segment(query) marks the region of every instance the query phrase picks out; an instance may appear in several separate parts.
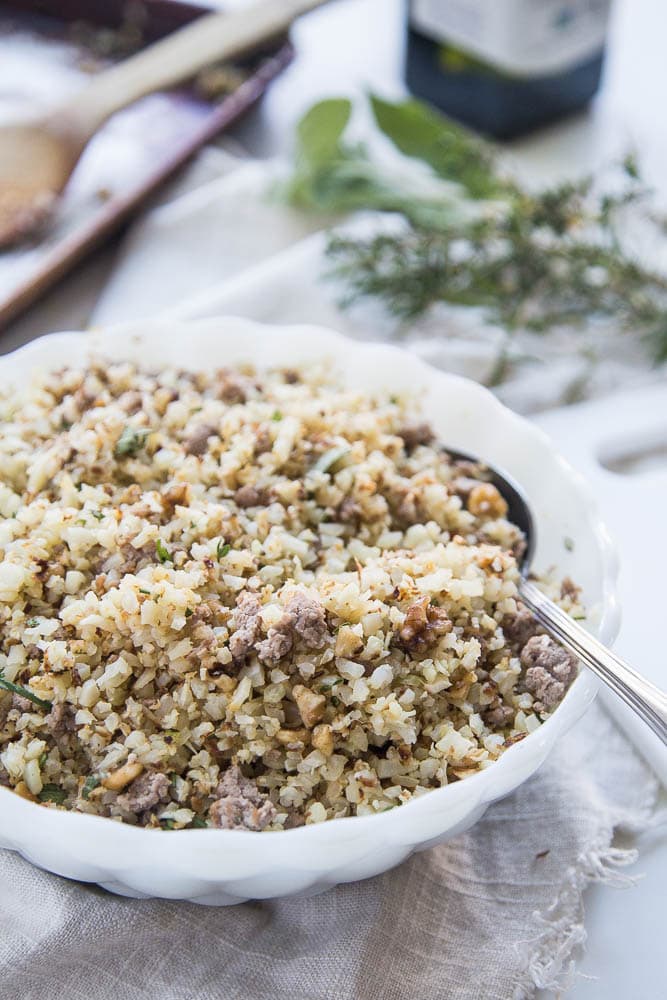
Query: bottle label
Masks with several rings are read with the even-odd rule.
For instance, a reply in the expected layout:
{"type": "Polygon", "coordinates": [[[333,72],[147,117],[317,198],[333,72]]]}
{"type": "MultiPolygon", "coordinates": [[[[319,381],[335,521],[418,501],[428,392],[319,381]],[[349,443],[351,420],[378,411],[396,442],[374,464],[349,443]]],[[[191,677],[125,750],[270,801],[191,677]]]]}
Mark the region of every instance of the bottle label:
{"type": "Polygon", "coordinates": [[[587,60],[603,48],[612,0],[412,0],[410,21],[414,28],[437,41],[450,44],[501,71],[516,76],[528,77],[554,75],[587,60]]]}

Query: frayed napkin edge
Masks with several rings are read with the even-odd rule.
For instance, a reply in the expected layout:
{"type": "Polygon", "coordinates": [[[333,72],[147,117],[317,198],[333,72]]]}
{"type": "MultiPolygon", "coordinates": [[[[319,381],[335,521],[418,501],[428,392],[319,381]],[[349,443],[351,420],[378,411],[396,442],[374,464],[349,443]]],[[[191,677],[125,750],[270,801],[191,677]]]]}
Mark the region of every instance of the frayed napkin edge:
{"type": "Polygon", "coordinates": [[[571,987],[576,976],[577,952],[581,952],[586,942],[584,891],[593,883],[621,889],[632,887],[643,875],[627,875],[621,870],[637,862],[641,846],[622,848],[613,846],[613,840],[617,832],[640,836],[667,826],[667,810],[658,810],[657,803],[661,785],[657,778],[651,776],[646,793],[638,807],[629,812],[620,808],[610,810],[606,825],[595,840],[580,853],[575,864],[569,868],[554,900],[544,912],[534,911],[533,918],[539,930],[535,937],[515,944],[524,959],[525,971],[516,983],[512,1000],[531,1000],[540,989],[558,996],[571,987]]]}

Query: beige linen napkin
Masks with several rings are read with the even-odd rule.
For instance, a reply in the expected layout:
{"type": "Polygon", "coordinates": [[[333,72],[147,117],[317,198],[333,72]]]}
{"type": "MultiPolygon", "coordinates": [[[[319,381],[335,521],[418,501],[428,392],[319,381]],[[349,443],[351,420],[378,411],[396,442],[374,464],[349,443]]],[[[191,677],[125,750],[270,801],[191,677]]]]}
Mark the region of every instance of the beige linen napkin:
{"type": "Polygon", "coordinates": [[[623,885],[622,866],[635,860],[635,851],[611,847],[614,828],[633,833],[649,825],[656,789],[654,780],[603,712],[594,706],[538,774],[512,796],[492,807],[466,835],[416,856],[392,872],[364,882],[343,886],[313,898],[249,903],[219,910],[165,901],[126,900],[37,871],[15,855],[0,851],[0,997],[8,1000],[282,1000],[525,1000],[539,987],[567,981],[573,949],[584,941],[582,888],[593,879],[623,885]]]}
{"type": "MultiPolygon", "coordinates": [[[[117,997],[169,1000],[482,1000],[523,1000],[542,988],[559,989],[573,973],[573,960],[585,938],[582,891],[592,880],[624,884],[621,868],[636,858],[634,835],[651,825],[657,782],[603,712],[594,706],[532,780],[509,798],[491,808],[469,833],[413,858],[391,873],[307,899],[259,902],[218,910],[171,902],[126,900],[37,871],[12,853],[0,852],[0,1000],[113,1000],[117,997]],[[614,830],[628,833],[630,847],[613,847],[614,830]]],[[[354,336],[388,336],[383,318],[371,309],[342,315],[335,302],[335,288],[320,283],[322,239],[309,221],[276,204],[266,207],[265,192],[280,168],[248,164],[160,206],[133,230],[93,317],[96,323],[156,314],[209,315],[224,310],[276,322],[300,320],[337,325],[354,336]]],[[[435,338],[441,320],[431,319],[407,336],[408,346],[425,357],[479,378],[497,347],[498,332],[479,333],[465,316],[449,317],[451,336],[435,338]]],[[[517,408],[535,408],[530,378],[508,392],[517,408]]],[[[557,399],[568,379],[552,365],[551,397],[557,399]]]]}

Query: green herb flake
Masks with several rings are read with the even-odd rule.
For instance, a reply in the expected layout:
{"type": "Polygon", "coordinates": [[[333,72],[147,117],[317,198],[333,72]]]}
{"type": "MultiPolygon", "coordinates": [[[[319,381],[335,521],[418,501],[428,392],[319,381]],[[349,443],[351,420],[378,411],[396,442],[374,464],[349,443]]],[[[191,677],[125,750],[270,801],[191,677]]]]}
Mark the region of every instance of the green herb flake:
{"type": "Polygon", "coordinates": [[[92,511],[91,513],[94,518],[99,521],[103,520],[104,516],[105,516],[103,512],[101,511],[92,511]]]}
{"type": "Polygon", "coordinates": [[[48,753],[49,752],[45,751],[40,755],[39,760],[39,764],[40,770],[44,767],[48,758],[48,753]]]}
{"type": "Polygon", "coordinates": [[[278,409],[273,412],[272,417],[271,416],[272,421],[277,422],[281,421],[283,418],[283,413],[279,410],[278,409]]]}
{"type": "Polygon", "coordinates": [[[38,626],[39,624],[39,619],[34,617],[32,617],[26,621],[26,624],[27,628],[33,628],[38,626]]]}
{"type": "Polygon", "coordinates": [[[185,611],[185,615],[186,619],[191,617],[193,613],[193,609],[191,608],[186,608],[185,611]]]}
{"type": "Polygon", "coordinates": [[[624,170],[627,176],[633,180],[637,180],[640,178],[640,174],[638,162],[636,155],[633,153],[627,153],[622,164],[624,170]]]}
{"type": "Polygon", "coordinates": [[[209,826],[204,819],[198,816],[195,816],[190,825],[191,828],[201,829],[205,829],[209,826]]]}
{"type": "Polygon", "coordinates": [[[151,430],[147,428],[134,428],[127,425],[122,432],[116,444],[114,451],[115,457],[126,457],[136,455],[140,449],[144,446],[151,430]]]}
{"type": "Polygon", "coordinates": [[[231,543],[225,543],[224,539],[220,539],[217,545],[216,549],[216,553],[218,561],[219,561],[227,556],[231,550],[231,543]]]}
{"type": "Polygon", "coordinates": [[[339,684],[343,683],[345,679],[338,677],[340,678],[335,678],[330,681],[325,681],[319,685],[319,691],[322,692],[328,691],[332,689],[339,684]]]}
{"type": "Polygon", "coordinates": [[[170,819],[160,819],[160,823],[164,830],[175,830],[175,824],[174,820],[170,819]]]}
{"type": "Polygon", "coordinates": [[[405,677],[405,681],[409,683],[410,685],[415,686],[423,687],[425,683],[425,679],[421,676],[416,674],[409,674],[405,677]]]}
{"type": "Polygon", "coordinates": [[[313,471],[324,472],[328,472],[343,458],[352,450],[348,444],[343,446],[336,446],[329,449],[321,455],[312,467],[313,471]]]}
{"type": "Polygon", "coordinates": [[[91,775],[86,778],[82,787],[82,797],[84,800],[88,800],[91,793],[101,784],[101,780],[98,776],[91,775]]]}
{"type": "Polygon", "coordinates": [[[49,783],[44,785],[38,796],[39,800],[43,802],[53,802],[57,804],[62,805],[67,797],[67,793],[56,784],[49,783]]]}
{"type": "Polygon", "coordinates": [[[575,548],[574,540],[571,537],[567,536],[563,540],[564,548],[569,552],[573,552],[575,548]]]}
{"type": "Polygon", "coordinates": [[[158,538],[156,541],[156,552],[158,560],[163,564],[167,562],[173,562],[172,556],[162,539],[158,538]]]}
{"type": "Polygon", "coordinates": [[[140,588],[139,589],[139,593],[140,593],[147,596],[151,596],[151,591],[146,589],[140,588]]]}
{"type": "Polygon", "coordinates": [[[4,678],[4,672],[0,667],[0,688],[20,696],[29,700],[36,705],[41,708],[48,711],[52,710],[52,703],[39,697],[28,688],[14,683],[4,678]]]}

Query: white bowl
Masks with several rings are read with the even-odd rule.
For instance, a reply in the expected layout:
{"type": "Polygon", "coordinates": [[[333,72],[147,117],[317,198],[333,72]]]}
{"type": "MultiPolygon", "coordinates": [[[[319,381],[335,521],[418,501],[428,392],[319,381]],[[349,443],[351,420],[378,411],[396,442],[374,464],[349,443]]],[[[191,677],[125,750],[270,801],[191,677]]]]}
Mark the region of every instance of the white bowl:
{"type": "MultiPolygon", "coordinates": [[[[95,883],[124,896],[181,899],[209,905],[229,905],[240,901],[319,892],[337,884],[370,877],[397,865],[413,853],[453,837],[476,822],[491,803],[512,792],[535,771],[593,699],[597,683],[588,672],[581,673],[552,717],[529,737],[512,747],[491,767],[459,783],[429,793],[401,807],[376,816],[347,818],[276,833],[190,829],[172,833],[135,828],[102,818],[46,809],[0,788],[0,847],[15,850],[38,866],[69,878],[95,883]]],[[[148,366],[175,365],[193,370],[250,361],[259,368],[328,359],[348,385],[366,390],[412,391],[418,395],[425,415],[445,445],[473,454],[508,471],[525,489],[535,512],[538,532],[537,569],[554,564],[582,585],[588,607],[596,609],[597,633],[607,643],[615,638],[620,621],[616,597],[617,559],[585,483],[558,454],[542,432],[501,405],[493,395],[472,381],[441,373],[398,348],[354,342],[328,330],[307,326],[270,327],[234,317],[186,324],[166,322],[128,326],[90,334],[68,333],[46,336],[0,359],[0,387],[24,383],[36,371],[86,361],[92,350],[114,359],[131,359],[148,366]]]]}

